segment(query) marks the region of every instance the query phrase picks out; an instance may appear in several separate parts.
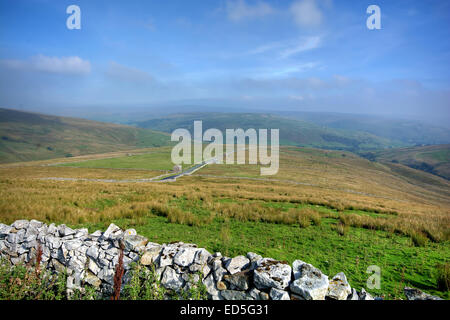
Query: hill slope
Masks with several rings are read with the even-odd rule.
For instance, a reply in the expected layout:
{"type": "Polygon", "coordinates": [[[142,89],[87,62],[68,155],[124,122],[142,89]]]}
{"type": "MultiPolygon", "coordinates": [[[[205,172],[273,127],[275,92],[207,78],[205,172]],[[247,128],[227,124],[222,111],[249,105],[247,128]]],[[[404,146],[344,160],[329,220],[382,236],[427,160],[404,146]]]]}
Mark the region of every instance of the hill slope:
{"type": "Polygon", "coordinates": [[[149,128],[166,132],[171,132],[178,128],[184,128],[193,131],[193,124],[195,120],[203,120],[203,131],[212,128],[216,128],[220,130],[241,128],[245,130],[249,128],[253,128],[257,129],[266,128],[280,129],[280,144],[287,145],[328,149],[343,150],[358,152],[404,146],[402,143],[388,139],[379,137],[369,133],[347,130],[342,130],[324,127],[305,121],[288,119],[278,116],[267,114],[245,113],[188,113],[184,114],[176,114],[158,119],[152,119],[142,122],[134,123],[138,126],[144,128],[149,128]]]}
{"type": "Polygon", "coordinates": [[[0,163],[20,161],[26,161],[48,159],[60,157],[132,149],[138,147],[154,147],[167,145],[170,141],[170,137],[164,133],[127,126],[92,121],[80,119],[52,116],[0,108],[0,163]]]}
{"type": "Polygon", "coordinates": [[[381,151],[374,153],[374,159],[381,162],[401,163],[402,164],[412,168],[422,170],[445,178],[450,180],[450,144],[443,145],[427,146],[403,148],[381,151]]]}
{"type": "Polygon", "coordinates": [[[291,118],[311,122],[323,126],[335,129],[349,130],[353,130],[370,133],[387,139],[396,140],[409,145],[432,144],[446,144],[450,143],[450,129],[417,121],[409,120],[393,119],[385,117],[372,115],[365,115],[313,112],[280,112],[280,115],[291,118]]]}

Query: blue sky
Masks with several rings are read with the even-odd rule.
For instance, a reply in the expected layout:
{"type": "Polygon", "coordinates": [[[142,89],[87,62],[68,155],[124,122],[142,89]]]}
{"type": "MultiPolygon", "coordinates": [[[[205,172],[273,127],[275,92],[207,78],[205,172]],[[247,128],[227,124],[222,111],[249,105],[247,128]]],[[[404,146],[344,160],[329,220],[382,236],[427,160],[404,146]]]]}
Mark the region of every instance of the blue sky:
{"type": "Polygon", "coordinates": [[[122,111],[143,108],[167,108],[173,105],[199,105],[217,108],[246,108],[258,110],[286,110],[323,111],[384,114],[449,121],[450,107],[450,2],[434,0],[409,1],[405,0],[372,1],[316,0],[277,1],[227,0],[108,1],[98,0],[81,1],[49,0],[0,0],[0,106],[55,113],[76,115],[78,111],[95,108],[122,111]],[[66,8],[73,3],[81,8],[81,30],[67,30],[66,25],[66,8]],[[367,6],[375,4],[381,8],[381,30],[367,30],[367,6]]]}

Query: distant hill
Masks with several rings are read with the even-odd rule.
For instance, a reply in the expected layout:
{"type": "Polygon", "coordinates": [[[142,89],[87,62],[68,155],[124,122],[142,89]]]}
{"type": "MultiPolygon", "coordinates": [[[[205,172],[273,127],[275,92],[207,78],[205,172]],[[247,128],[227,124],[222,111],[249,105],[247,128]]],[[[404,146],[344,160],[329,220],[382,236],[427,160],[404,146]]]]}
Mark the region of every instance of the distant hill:
{"type": "Polygon", "coordinates": [[[370,133],[351,130],[345,130],[330,128],[305,121],[287,118],[269,114],[251,113],[188,113],[184,114],[175,114],[160,118],[134,123],[139,127],[162,131],[169,133],[178,128],[185,128],[192,132],[194,120],[203,120],[203,131],[212,128],[216,128],[221,130],[241,128],[245,130],[249,128],[255,128],[280,129],[280,144],[297,146],[350,151],[355,152],[361,152],[403,146],[407,144],[385,138],[379,137],[370,133]]]}
{"type": "Polygon", "coordinates": [[[167,145],[170,141],[170,136],[164,133],[122,125],[112,124],[74,118],[52,116],[0,108],[0,163],[22,161],[41,160],[62,157],[68,157],[86,154],[125,150],[142,147],[154,147],[167,145]]]}
{"type": "Polygon", "coordinates": [[[450,180],[450,144],[440,145],[426,146],[403,148],[381,151],[373,153],[373,160],[381,162],[399,163],[409,167],[437,175],[450,180]]]}
{"type": "Polygon", "coordinates": [[[317,112],[279,112],[280,115],[294,119],[311,122],[318,125],[336,129],[366,132],[386,139],[395,140],[408,145],[429,145],[446,144],[450,143],[450,129],[413,120],[404,120],[372,115],[365,115],[317,112]]]}

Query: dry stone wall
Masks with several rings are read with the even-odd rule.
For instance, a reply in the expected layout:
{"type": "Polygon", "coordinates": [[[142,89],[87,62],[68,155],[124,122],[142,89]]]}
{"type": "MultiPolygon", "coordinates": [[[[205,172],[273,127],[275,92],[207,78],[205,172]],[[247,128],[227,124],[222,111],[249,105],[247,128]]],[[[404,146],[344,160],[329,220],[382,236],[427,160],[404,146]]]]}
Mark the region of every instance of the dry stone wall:
{"type": "Polygon", "coordinates": [[[327,299],[346,300],[374,300],[372,296],[363,289],[359,292],[351,288],[344,273],[340,273],[330,278],[312,265],[300,260],[294,261],[292,265],[250,252],[246,256],[226,257],[217,252],[212,254],[203,248],[181,242],[162,244],[154,243],[137,234],[134,229],[123,230],[112,223],[105,232],[98,231],[89,234],[87,229],[72,229],[65,225],[45,224],[35,220],[19,220],[10,225],[0,224],[0,256],[13,264],[35,262],[38,248],[42,251],[41,266],[55,273],[66,271],[68,275],[67,280],[67,290],[81,289],[85,284],[90,284],[105,296],[110,296],[113,291],[115,268],[119,260],[120,251],[123,250],[123,264],[125,271],[122,287],[129,280],[131,271],[131,262],[139,262],[148,268],[154,268],[162,286],[174,292],[180,292],[201,281],[205,285],[210,299],[219,300],[319,300],[327,299]]]}

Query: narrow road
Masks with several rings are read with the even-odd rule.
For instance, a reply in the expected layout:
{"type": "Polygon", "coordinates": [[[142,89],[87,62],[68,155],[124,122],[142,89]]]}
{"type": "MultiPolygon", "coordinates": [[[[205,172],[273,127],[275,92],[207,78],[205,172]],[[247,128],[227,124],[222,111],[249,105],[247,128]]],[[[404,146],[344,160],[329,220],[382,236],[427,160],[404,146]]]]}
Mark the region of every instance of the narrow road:
{"type": "MultiPolygon", "coordinates": [[[[206,160],[189,168],[184,171],[177,174],[173,174],[169,176],[166,176],[167,174],[157,176],[152,178],[142,179],[126,179],[122,180],[114,179],[99,179],[77,178],[63,178],[55,177],[39,178],[39,180],[69,181],[86,181],[95,182],[118,183],[137,183],[142,182],[140,183],[147,182],[171,182],[176,181],[176,179],[185,175],[190,175],[207,165],[212,163],[217,162],[217,158],[215,157],[206,160]]],[[[234,153],[234,151],[225,154],[226,158],[229,155],[234,153]]]]}

